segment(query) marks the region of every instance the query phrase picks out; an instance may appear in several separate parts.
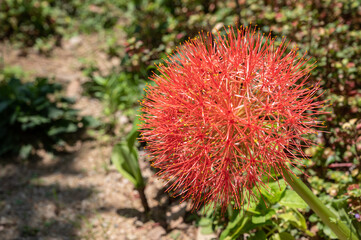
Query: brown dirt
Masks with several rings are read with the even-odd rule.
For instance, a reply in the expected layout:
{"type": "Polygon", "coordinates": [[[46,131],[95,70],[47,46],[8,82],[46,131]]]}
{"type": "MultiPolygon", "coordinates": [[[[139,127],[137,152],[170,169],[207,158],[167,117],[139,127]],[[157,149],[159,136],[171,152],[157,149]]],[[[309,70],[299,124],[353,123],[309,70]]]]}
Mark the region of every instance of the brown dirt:
{"type": "MultiPolygon", "coordinates": [[[[143,154],[140,160],[144,176],[147,180],[146,194],[151,208],[151,213],[148,217],[144,214],[138,194],[128,180],[122,177],[110,163],[111,143],[96,138],[89,140],[80,140],[64,154],[54,155],[39,151],[40,160],[35,163],[21,164],[7,164],[0,167],[0,240],[13,239],[118,239],[122,240],[149,239],[204,239],[194,225],[185,221],[189,207],[184,203],[179,205],[179,200],[172,200],[164,192],[163,183],[157,180],[146,159],[143,154]]],[[[97,117],[102,115],[102,105],[96,100],[87,98],[81,95],[82,89],[81,84],[86,80],[80,70],[82,66],[78,58],[90,59],[96,62],[103,71],[109,71],[120,64],[118,59],[109,60],[102,51],[102,40],[96,36],[81,36],[64,41],[63,48],[56,48],[49,57],[42,56],[31,50],[24,56],[19,56],[23,51],[13,49],[7,44],[1,44],[5,65],[18,65],[26,71],[30,71],[32,76],[44,76],[51,77],[65,85],[67,95],[77,98],[76,107],[80,109],[82,113],[97,117]]]]}

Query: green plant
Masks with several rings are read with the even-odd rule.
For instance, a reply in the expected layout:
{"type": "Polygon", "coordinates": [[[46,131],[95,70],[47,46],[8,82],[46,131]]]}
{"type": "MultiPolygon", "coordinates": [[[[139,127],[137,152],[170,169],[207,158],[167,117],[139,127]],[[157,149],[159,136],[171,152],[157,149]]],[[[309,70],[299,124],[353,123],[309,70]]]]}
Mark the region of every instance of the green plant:
{"type": "MultiPolygon", "coordinates": [[[[202,234],[208,234],[212,232],[220,232],[219,239],[224,240],[229,240],[238,239],[243,233],[250,233],[250,239],[258,240],[259,239],[298,239],[305,234],[308,237],[314,237],[315,233],[310,231],[310,225],[306,220],[305,215],[309,209],[307,204],[296,193],[286,186],[284,179],[277,182],[271,182],[266,184],[269,190],[262,189],[258,197],[265,201],[255,202],[252,200],[246,200],[244,209],[233,209],[229,207],[224,215],[220,214],[220,207],[209,205],[206,206],[199,212],[204,213],[197,221],[197,225],[201,227],[202,234]]],[[[337,204],[340,204],[340,201],[331,201],[327,206],[335,212],[337,218],[347,222],[351,222],[350,217],[342,212],[336,212],[337,204]]],[[[326,225],[319,228],[326,232],[328,237],[332,238],[336,237],[326,225]]],[[[311,222],[316,221],[316,215],[311,215],[311,222]]]]}
{"type": "Polygon", "coordinates": [[[129,134],[127,135],[126,140],[124,140],[114,146],[111,157],[111,161],[119,172],[133,184],[135,188],[138,192],[145,212],[148,213],[150,209],[147,200],[144,190],[145,190],[146,184],[143,178],[140,167],[139,162],[138,150],[136,147],[137,137],[139,136],[138,127],[139,121],[137,118],[133,124],[133,128],[129,134]]]}
{"type": "Polygon", "coordinates": [[[86,92],[90,95],[94,96],[102,101],[104,105],[104,112],[107,116],[111,116],[115,117],[115,113],[122,110],[125,114],[130,115],[134,114],[134,110],[137,106],[137,100],[142,96],[143,92],[143,87],[145,86],[145,82],[138,74],[134,73],[121,72],[120,74],[114,73],[104,77],[100,76],[93,76],[90,74],[91,78],[85,85],[86,92]]]}
{"type": "MultiPolygon", "coordinates": [[[[74,20],[72,22],[73,26],[72,27],[81,32],[89,33],[101,31],[105,29],[110,29],[116,25],[118,21],[121,14],[121,10],[124,8],[125,2],[124,0],[119,1],[103,0],[69,0],[69,7],[73,9],[73,12],[72,16],[74,20]]],[[[60,4],[57,5],[61,8],[65,8],[60,4]]]]}
{"type": "Polygon", "coordinates": [[[234,24],[234,19],[235,9],[230,8],[222,1],[204,1],[202,0],[192,1],[149,0],[134,0],[128,2],[126,6],[126,15],[130,21],[123,29],[127,35],[126,55],[123,59],[123,66],[126,66],[128,71],[137,71],[144,72],[148,66],[171,53],[178,43],[195,36],[199,31],[204,30],[210,31],[218,24],[234,24]]]}
{"type": "Polygon", "coordinates": [[[6,74],[2,76],[0,83],[0,112],[3,117],[0,120],[0,155],[15,154],[25,158],[36,149],[44,148],[49,151],[53,151],[54,147],[63,145],[69,143],[87,127],[95,124],[95,120],[90,117],[80,117],[77,110],[71,108],[73,101],[60,95],[59,93],[63,87],[59,84],[49,83],[47,78],[38,78],[33,81],[23,83],[17,78],[8,76],[12,74],[6,74]]]}
{"type": "Polygon", "coordinates": [[[0,2],[0,40],[8,39],[23,46],[31,46],[36,45],[36,48],[42,53],[47,53],[52,49],[54,45],[60,45],[63,36],[71,32],[81,32],[90,33],[113,27],[117,23],[119,14],[125,3],[121,1],[114,2],[109,0],[67,0],[63,1],[51,0],[5,0],[0,2]]]}
{"type": "Polygon", "coordinates": [[[5,0],[0,2],[0,39],[9,38],[16,41],[20,41],[23,45],[28,46],[34,45],[36,40],[46,38],[50,36],[56,36],[59,40],[65,28],[66,24],[64,12],[57,8],[54,8],[54,1],[32,0],[5,0]]]}

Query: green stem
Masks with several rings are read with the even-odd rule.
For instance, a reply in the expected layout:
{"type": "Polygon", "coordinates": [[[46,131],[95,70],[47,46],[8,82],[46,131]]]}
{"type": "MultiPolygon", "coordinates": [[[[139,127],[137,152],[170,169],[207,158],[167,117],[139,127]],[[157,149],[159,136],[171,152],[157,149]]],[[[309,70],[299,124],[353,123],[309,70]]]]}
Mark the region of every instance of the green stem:
{"type": "Polygon", "coordinates": [[[288,183],[293,189],[310,207],[321,219],[337,236],[341,240],[359,240],[356,234],[352,232],[352,230],[348,227],[332,212],[315,196],[312,192],[298,177],[291,173],[289,173],[289,170],[283,168],[283,175],[285,179],[288,183]]]}

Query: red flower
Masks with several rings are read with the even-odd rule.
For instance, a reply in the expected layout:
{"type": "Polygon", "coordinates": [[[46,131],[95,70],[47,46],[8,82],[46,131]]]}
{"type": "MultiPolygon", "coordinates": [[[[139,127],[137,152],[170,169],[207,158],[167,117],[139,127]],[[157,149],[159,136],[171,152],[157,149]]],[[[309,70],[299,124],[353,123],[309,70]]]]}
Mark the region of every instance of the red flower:
{"type": "Polygon", "coordinates": [[[207,33],[187,42],[171,57],[165,60],[166,64],[157,66],[160,74],[153,77],[156,86],[148,86],[146,98],[142,101],[143,111],[142,139],[148,143],[148,149],[152,156],[152,166],[160,169],[159,176],[169,182],[169,190],[188,199],[193,199],[194,208],[198,208],[202,203],[215,202],[226,208],[233,200],[236,208],[242,207],[245,198],[255,197],[254,189],[259,190],[269,178],[273,178],[272,173],[282,174],[281,168],[289,169],[286,163],[297,166],[305,156],[301,148],[311,143],[303,135],[316,132],[311,128],[319,126],[314,116],[323,113],[319,109],[324,102],[315,101],[319,86],[306,88],[308,73],[314,67],[306,64],[308,60],[299,58],[295,48],[288,52],[284,38],[278,46],[270,35],[265,36],[249,28],[242,28],[236,31],[230,28],[224,37],[219,33],[215,35],[207,33]]]}

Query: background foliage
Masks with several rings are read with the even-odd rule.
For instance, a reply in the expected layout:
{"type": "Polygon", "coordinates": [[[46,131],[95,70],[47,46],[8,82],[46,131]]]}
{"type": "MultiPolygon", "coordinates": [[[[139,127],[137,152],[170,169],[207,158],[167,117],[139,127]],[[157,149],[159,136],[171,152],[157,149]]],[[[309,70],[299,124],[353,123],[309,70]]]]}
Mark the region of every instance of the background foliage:
{"type": "Polygon", "coordinates": [[[78,111],[71,108],[74,100],[58,95],[62,88],[60,84],[49,83],[48,78],[37,78],[32,81],[24,83],[17,77],[23,75],[21,71],[17,71],[5,69],[0,73],[0,112],[3,117],[0,120],[0,156],[12,154],[18,155],[23,158],[27,158],[34,150],[42,148],[52,152],[57,147],[63,146],[67,143],[71,143],[82,130],[91,125],[94,125],[95,121],[90,117],[78,117],[78,111]]]}

